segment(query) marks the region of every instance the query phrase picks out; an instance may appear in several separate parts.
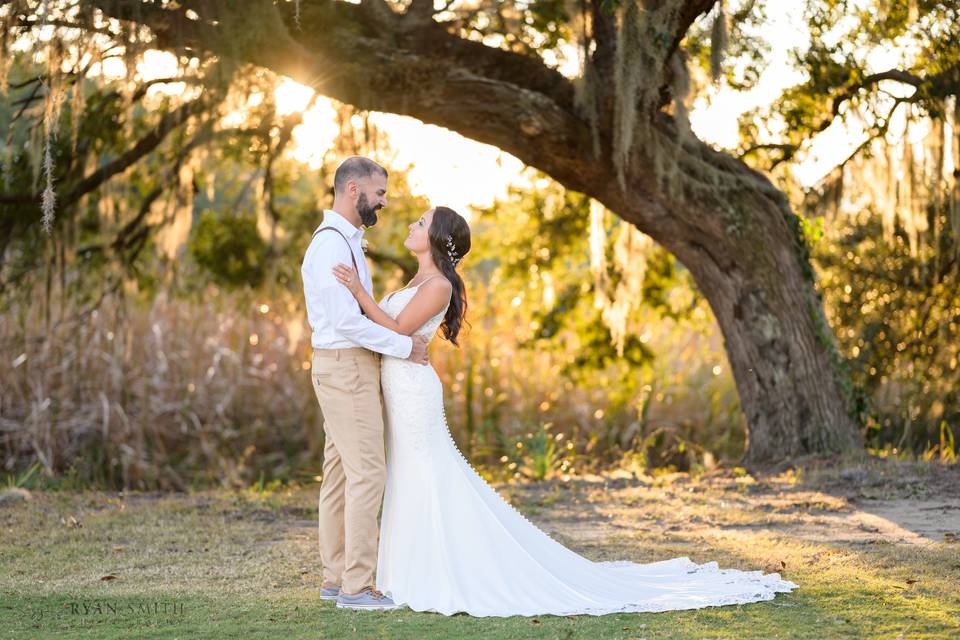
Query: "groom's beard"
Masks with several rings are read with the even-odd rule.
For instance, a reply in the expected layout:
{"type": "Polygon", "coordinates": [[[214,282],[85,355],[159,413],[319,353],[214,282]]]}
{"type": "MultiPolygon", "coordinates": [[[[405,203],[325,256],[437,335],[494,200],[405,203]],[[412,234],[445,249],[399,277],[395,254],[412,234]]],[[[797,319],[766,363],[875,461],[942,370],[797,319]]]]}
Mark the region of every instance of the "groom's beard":
{"type": "Polygon", "coordinates": [[[372,227],[377,223],[378,219],[377,211],[381,208],[379,205],[375,206],[371,206],[365,194],[361,194],[358,200],[357,206],[357,210],[363,225],[367,227],[372,227]]]}

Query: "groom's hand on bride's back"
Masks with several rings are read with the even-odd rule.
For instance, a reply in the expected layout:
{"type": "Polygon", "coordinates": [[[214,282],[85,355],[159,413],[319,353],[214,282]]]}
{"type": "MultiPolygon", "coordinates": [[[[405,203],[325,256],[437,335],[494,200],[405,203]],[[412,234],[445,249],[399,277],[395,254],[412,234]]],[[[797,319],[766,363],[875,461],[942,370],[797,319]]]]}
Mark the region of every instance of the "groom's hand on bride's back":
{"type": "Polygon", "coordinates": [[[417,335],[412,336],[413,346],[410,354],[407,359],[415,363],[423,365],[428,364],[428,358],[427,347],[428,341],[425,337],[417,335]]]}

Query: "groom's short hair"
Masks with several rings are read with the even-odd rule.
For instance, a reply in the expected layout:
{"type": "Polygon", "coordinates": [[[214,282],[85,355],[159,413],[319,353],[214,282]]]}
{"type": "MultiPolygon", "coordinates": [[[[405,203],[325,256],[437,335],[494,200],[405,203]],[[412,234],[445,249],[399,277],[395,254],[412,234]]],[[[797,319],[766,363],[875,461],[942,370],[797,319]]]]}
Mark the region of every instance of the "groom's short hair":
{"type": "Polygon", "coordinates": [[[334,193],[341,193],[345,190],[347,182],[351,180],[357,180],[368,177],[374,174],[379,174],[388,177],[387,171],[377,163],[367,158],[359,156],[353,156],[346,159],[340,164],[335,173],[334,182],[334,193]]]}

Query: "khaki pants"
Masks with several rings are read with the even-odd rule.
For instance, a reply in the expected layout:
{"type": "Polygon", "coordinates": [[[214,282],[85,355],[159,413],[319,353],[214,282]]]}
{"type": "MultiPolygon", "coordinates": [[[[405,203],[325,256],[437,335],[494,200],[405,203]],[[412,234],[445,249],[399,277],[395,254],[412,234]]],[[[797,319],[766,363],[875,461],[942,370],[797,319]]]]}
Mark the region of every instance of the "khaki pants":
{"type": "Polygon", "coordinates": [[[380,380],[380,355],[365,349],[315,349],[312,362],[312,382],[324,419],[325,443],[322,481],[319,499],[319,546],[325,582],[341,585],[342,593],[355,594],[367,586],[374,586],[379,530],[377,519],[383,495],[386,475],[383,410],[380,380]]]}

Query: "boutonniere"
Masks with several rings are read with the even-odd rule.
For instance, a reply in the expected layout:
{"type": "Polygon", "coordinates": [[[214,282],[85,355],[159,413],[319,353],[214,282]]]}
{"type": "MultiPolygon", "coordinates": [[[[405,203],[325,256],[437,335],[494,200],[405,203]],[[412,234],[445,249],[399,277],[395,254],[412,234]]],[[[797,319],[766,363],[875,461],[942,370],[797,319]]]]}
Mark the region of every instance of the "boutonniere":
{"type": "Polygon", "coordinates": [[[360,242],[361,249],[363,253],[367,252],[368,245],[368,241],[366,238],[362,238],[360,242]]]}

